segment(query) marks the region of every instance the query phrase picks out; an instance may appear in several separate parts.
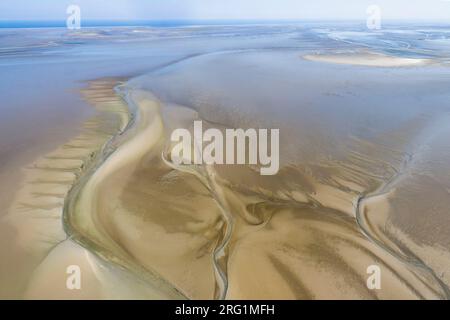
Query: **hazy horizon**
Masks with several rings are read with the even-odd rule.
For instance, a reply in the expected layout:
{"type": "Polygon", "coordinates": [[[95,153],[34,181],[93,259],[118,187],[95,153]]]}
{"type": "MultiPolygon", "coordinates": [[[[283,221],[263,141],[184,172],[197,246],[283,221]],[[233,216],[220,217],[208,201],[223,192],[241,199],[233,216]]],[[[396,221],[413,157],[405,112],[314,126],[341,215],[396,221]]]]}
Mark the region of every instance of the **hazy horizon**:
{"type": "MultiPolygon", "coordinates": [[[[290,24],[294,25],[304,23],[323,23],[327,24],[332,23],[338,24],[345,23],[361,24],[365,25],[366,20],[358,19],[306,19],[308,18],[300,19],[207,19],[202,19],[105,19],[83,19],[81,25],[83,28],[108,27],[176,27],[199,26],[241,25],[277,25],[290,24]]],[[[4,20],[0,19],[0,29],[16,29],[39,28],[66,28],[66,20],[44,20],[40,19],[18,20],[4,20]]],[[[384,19],[383,25],[413,24],[432,25],[440,25],[445,26],[450,25],[450,21],[441,19],[437,20],[429,19],[384,19]]]]}
{"type": "Polygon", "coordinates": [[[101,0],[93,2],[88,0],[61,0],[56,2],[51,0],[42,0],[38,2],[31,0],[3,0],[0,4],[0,20],[15,21],[42,21],[65,20],[67,16],[66,10],[69,5],[75,4],[81,8],[82,18],[86,20],[226,20],[299,20],[303,19],[314,20],[365,20],[367,16],[367,8],[371,5],[378,5],[382,12],[383,19],[390,20],[446,20],[450,21],[450,0],[393,0],[381,0],[377,1],[367,0],[318,0],[314,1],[296,0],[231,0],[227,1],[213,0],[155,0],[151,1],[137,0],[101,0]]]}

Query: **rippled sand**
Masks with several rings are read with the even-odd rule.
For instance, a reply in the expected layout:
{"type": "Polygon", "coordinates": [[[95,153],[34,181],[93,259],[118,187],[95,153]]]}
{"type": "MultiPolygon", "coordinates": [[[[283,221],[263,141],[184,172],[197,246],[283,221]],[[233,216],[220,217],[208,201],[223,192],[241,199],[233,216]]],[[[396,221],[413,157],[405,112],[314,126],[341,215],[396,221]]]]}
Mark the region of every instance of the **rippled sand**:
{"type": "Polygon", "coordinates": [[[129,120],[129,110],[122,98],[115,93],[114,89],[121,83],[120,79],[105,78],[90,82],[87,88],[82,90],[81,95],[96,109],[96,115],[84,123],[82,133],[57,149],[37,160],[26,168],[23,187],[16,195],[9,210],[3,220],[3,226],[15,229],[14,246],[9,248],[16,251],[13,258],[3,270],[5,274],[25,257],[29,267],[33,268],[32,272],[26,270],[14,273],[9,282],[4,284],[3,291],[23,290],[23,298],[32,299],[84,299],[147,298],[160,299],[169,297],[158,293],[138,278],[113,266],[107,265],[86,249],[77,244],[74,238],[67,238],[67,226],[63,224],[65,202],[75,186],[96,164],[103,157],[104,145],[114,136],[124,130],[129,120]],[[79,265],[83,273],[82,291],[68,291],[66,285],[67,274],[65,271],[69,265],[79,265]],[[25,286],[21,288],[23,280],[27,280],[25,286]]]}
{"type": "MultiPolygon", "coordinates": [[[[391,252],[389,239],[378,239],[367,216],[366,203],[374,203],[373,197],[363,194],[389,188],[389,183],[402,174],[403,154],[383,146],[356,139],[351,142],[348,158],[339,163],[330,160],[322,162],[313,175],[304,167],[291,165],[283,168],[278,176],[267,178],[259,176],[258,171],[247,167],[176,166],[168,160],[171,145],[166,138],[173,128],[183,127],[192,129],[192,122],[200,116],[191,109],[179,106],[163,106],[151,93],[131,89],[128,93],[129,103],[137,106],[136,117],[123,142],[88,179],[74,205],[69,222],[79,232],[102,248],[115,253],[121,264],[128,266],[139,265],[155,281],[162,278],[185,297],[195,299],[227,298],[232,299],[375,299],[446,298],[445,286],[427,267],[408,262],[408,253],[404,259],[400,254],[391,252]],[[373,291],[366,287],[367,267],[374,264],[381,266],[383,290],[373,291]],[[294,182],[298,184],[298,188],[289,188],[285,185],[294,182]]],[[[377,214],[379,221],[386,221],[386,217],[377,214]]],[[[374,207],[387,210],[381,203],[374,207]]]]}

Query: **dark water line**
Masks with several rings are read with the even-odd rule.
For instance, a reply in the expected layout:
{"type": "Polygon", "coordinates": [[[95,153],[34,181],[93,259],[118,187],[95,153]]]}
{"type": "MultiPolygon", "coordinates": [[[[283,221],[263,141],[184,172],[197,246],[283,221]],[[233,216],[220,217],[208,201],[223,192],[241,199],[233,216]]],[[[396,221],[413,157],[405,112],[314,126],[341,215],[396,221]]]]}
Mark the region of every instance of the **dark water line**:
{"type": "MultiPolygon", "coordinates": [[[[69,192],[64,204],[63,215],[63,224],[65,232],[72,239],[87,249],[95,249],[93,252],[103,260],[109,263],[114,263],[101,254],[102,248],[89,239],[79,235],[74,227],[71,223],[70,219],[77,196],[89,178],[115,150],[117,138],[123,135],[133,126],[135,119],[135,109],[130,101],[127,101],[128,108],[131,116],[130,120],[124,130],[113,136],[95,156],[69,192]]],[[[377,191],[359,196],[355,209],[356,221],[361,233],[383,250],[399,260],[416,268],[420,268],[434,278],[445,293],[447,299],[450,299],[450,293],[449,289],[435,274],[433,270],[426,265],[417,257],[412,255],[410,260],[403,257],[390,248],[389,245],[378,240],[365,226],[361,210],[361,203],[366,200],[386,193],[389,188],[402,174],[404,170],[399,170],[392,178],[377,191]]],[[[207,181],[206,186],[221,209],[225,223],[228,223],[225,234],[221,242],[214,250],[214,263],[220,277],[219,281],[223,283],[218,296],[219,299],[224,299],[228,288],[228,281],[226,272],[222,271],[218,262],[218,257],[228,245],[233,229],[232,215],[224,207],[207,173],[206,177],[207,181]]],[[[200,54],[193,54],[173,61],[149,70],[150,73],[157,71],[200,56],[230,52],[243,52],[257,50],[261,50],[261,48],[256,49],[243,49],[225,50],[200,54]]],[[[118,87],[117,92],[124,92],[118,87]]],[[[411,160],[407,159],[406,164],[411,160]]]]}
{"type": "Polygon", "coordinates": [[[226,202],[220,195],[214,183],[211,179],[211,175],[208,171],[208,166],[203,167],[206,171],[204,174],[194,166],[178,166],[168,160],[163,152],[161,156],[163,161],[172,169],[190,174],[194,176],[206,187],[210,194],[210,195],[217,205],[222,215],[222,220],[224,224],[223,230],[225,231],[221,240],[214,248],[213,257],[213,263],[216,274],[216,283],[219,289],[215,298],[223,301],[226,297],[228,289],[228,278],[227,273],[220,265],[219,261],[222,256],[226,256],[225,251],[228,245],[232,235],[234,227],[234,221],[233,216],[230,211],[226,209],[226,202]]]}
{"type": "Polygon", "coordinates": [[[405,257],[395,251],[387,244],[379,240],[371,233],[364,220],[361,205],[366,200],[387,194],[389,192],[392,185],[399,180],[412,160],[412,156],[408,155],[402,166],[394,176],[377,190],[373,192],[362,195],[358,197],[355,209],[355,215],[357,224],[362,234],[370,241],[377,245],[381,249],[400,261],[415,268],[418,268],[432,276],[432,277],[438,284],[441,288],[447,300],[450,300],[450,290],[444,282],[436,276],[435,272],[418,257],[411,252],[409,252],[409,256],[405,257]]]}
{"type": "MultiPolygon", "coordinates": [[[[109,139],[99,151],[95,155],[79,178],[75,182],[69,191],[64,202],[63,211],[63,229],[70,239],[84,248],[106,263],[111,263],[116,265],[121,269],[125,268],[122,264],[112,261],[111,258],[112,253],[105,249],[96,242],[90,239],[77,229],[73,223],[72,218],[75,214],[75,207],[79,196],[84,187],[92,176],[97,170],[115,151],[121,145],[116,143],[136,124],[136,116],[137,108],[129,98],[129,92],[123,83],[115,87],[115,93],[125,101],[128,108],[129,116],[129,121],[123,129],[109,139]]],[[[148,277],[154,276],[158,277],[158,279],[166,284],[169,289],[186,298],[187,298],[179,289],[175,287],[168,281],[155,272],[151,273],[146,269],[137,263],[126,260],[125,265],[131,267],[141,275],[143,275],[143,281],[148,277]]],[[[124,260],[116,255],[113,255],[120,261],[124,260]]]]}

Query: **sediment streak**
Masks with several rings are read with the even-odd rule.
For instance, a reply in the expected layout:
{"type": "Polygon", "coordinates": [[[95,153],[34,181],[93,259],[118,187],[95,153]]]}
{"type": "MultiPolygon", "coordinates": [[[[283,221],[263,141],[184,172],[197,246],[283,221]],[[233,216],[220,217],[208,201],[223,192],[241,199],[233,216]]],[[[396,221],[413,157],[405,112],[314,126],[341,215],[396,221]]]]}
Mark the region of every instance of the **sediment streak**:
{"type": "MultiPolygon", "coordinates": [[[[148,281],[160,283],[160,288],[167,288],[169,296],[175,296],[184,290],[172,285],[156,272],[147,268],[143,268],[129,256],[125,250],[115,241],[99,219],[97,206],[99,202],[97,196],[105,182],[110,174],[123,170],[127,172],[124,177],[131,175],[138,162],[162,139],[163,127],[158,101],[148,93],[130,90],[124,92],[127,102],[133,113],[133,118],[124,131],[109,142],[105,147],[97,164],[93,165],[89,173],[83,177],[70,195],[67,208],[67,220],[68,232],[81,243],[93,249],[107,260],[112,261],[143,275],[148,281]]],[[[222,232],[216,243],[213,253],[213,260],[217,287],[215,298],[222,299],[228,297],[229,281],[229,245],[234,233],[235,219],[237,214],[229,203],[222,186],[216,179],[217,174],[212,166],[175,166],[165,158],[163,152],[162,156],[165,163],[175,170],[195,175],[204,185],[222,213],[222,232]]],[[[355,214],[356,222],[362,232],[367,238],[396,259],[402,258],[391,250],[389,244],[380,241],[367,227],[361,212],[361,204],[370,197],[377,196],[385,192],[392,182],[388,182],[375,193],[358,197],[355,214]]],[[[432,284],[424,283],[428,280],[421,280],[421,273],[428,274],[437,282],[445,293],[447,288],[439,281],[431,270],[416,260],[401,260],[417,271],[417,285],[421,282],[428,288],[428,296],[432,291],[437,296],[441,295],[432,284]]],[[[280,205],[280,200],[268,198],[257,194],[264,202],[265,206],[280,205]]],[[[284,201],[283,205],[293,209],[299,205],[308,205],[307,203],[284,201]]],[[[421,298],[425,297],[416,289],[414,284],[407,284],[410,290],[421,298]]],[[[322,203],[316,201],[315,208],[325,212],[330,209],[323,207],[322,203]]],[[[393,176],[392,181],[402,174],[402,169],[393,176]]],[[[356,175],[363,173],[354,168],[356,175]]],[[[359,155],[359,162],[364,159],[359,155]]]]}
{"type": "MultiPolygon", "coordinates": [[[[128,90],[122,86],[121,93],[125,98],[132,115],[131,120],[123,130],[109,141],[72,189],[66,200],[65,213],[65,224],[67,233],[76,241],[93,251],[107,261],[114,262],[139,274],[165,292],[166,297],[179,298],[184,296],[182,288],[178,288],[162,277],[156,271],[140,266],[111,236],[104,228],[98,216],[98,202],[97,195],[110,174],[124,169],[130,176],[138,161],[154,147],[157,142],[162,139],[163,127],[158,101],[150,93],[128,90]]],[[[235,232],[236,217],[237,213],[228,202],[223,186],[216,179],[217,174],[212,166],[175,166],[162,153],[162,158],[165,164],[173,169],[194,175],[200,180],[216,203],[222,215],[222,232],[213,250],[213,262],[216,279],[216,288],[215,298],[222,299],[229,297],[229,259],[230,242],[235,232]]],[[[432,292],[436,297],[443,296],[448,298],[448,288],[436,276],[433,271],[415,257],[411,256],[405,259],[395,252],[388,243],[381,241],[368,226],[368,222],[364,217],[362,210],[362,203],[370,198],[379,196],[387,192],[395,180],[403,173],[400,169],[393,177],[374,192],[357,196],[354,215],[360,231],[366,238],[393,257],[425,277],[416,274],[417,280],[427,287],[428,295],[432,292]],[[433,284],[424,283],[429,275],[443,291],[439,293],[433,284]]],[[[264,196],[254,192],[254,196],[260,198],[264,206],[278,206],[290,208],[295,213],[297,206],[305,206],[311,209],[326,212],[332,210],[323,206],[321,202],[307,197],[306,202],[300,202],[292,197],[289,201],[264,196]]],[[[426,298],[412,284],[408,284],[409,289],[421,298],[426,298]]],[[[360,171],[355,171],[355,175],[361,175],[360,171]]]]}

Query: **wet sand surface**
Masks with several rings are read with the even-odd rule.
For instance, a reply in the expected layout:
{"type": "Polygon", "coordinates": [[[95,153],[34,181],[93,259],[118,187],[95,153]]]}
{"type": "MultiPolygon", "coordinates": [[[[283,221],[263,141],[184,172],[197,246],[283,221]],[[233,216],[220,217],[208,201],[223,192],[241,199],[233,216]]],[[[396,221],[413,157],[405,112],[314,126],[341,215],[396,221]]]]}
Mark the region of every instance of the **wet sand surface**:
{"type": "MultiPolygon", "coordinates": [[[[424,48],[419,32],[409,40],[395,32],[367,36],[365,32],[334,30],[330,27],[208,27],[167,31],[170,36],[143,29],[147,36],[129,39],[129,29],[96,35],[101,44],[85,43],[82,48],[101,55],[114,55],[110,63],[130,59],[130,55],[108,49],[135,50],[143,54],[133,64],[104,72],[135,76],[124,78],[100,78],[86,83],[79,97],[93,107],[93,117],[85,121],[79,136],[27,166],[22,185],[1,225],[14,241],[0,252],[12,262],[1,271],[4,297],[48,298],[281,299],[448,299],[450,280],[445,268],[450,264],[448,221],[450,177],[447,173],[450,154],[448,139],[450,104],[447,47],[424,48]],[[280,128],[280,172],[274,176],[261,176],[253,165],[176,165],[170,158],[170,133],[177,128],[192,130],[193,120],[201,120],[209,128],[280,128]],[[73,293],[65,288],[66,265],[79,264],[87,282],[82,291],[73,293]],[[381,290],[370,290],[366,284],[368,266],[381,267],[381,290]],[[19,264],[25,269],[15,279],[4,276],[19,264]],[[381,49],[384,37],[390,38],[391,46],[381,49]],[[212,34],[219,38],[212,45],[205,42],[212,34]],[[169,49],[184,47],[176,55],[169,49]],[[125,35],[129,46],[120,47],[125,35]],[[30,253],[11,257],[25,249],[30,253]],[[408,48],[399,44],[410,40],[408,48]]],[[[79,78],[93,79],[91,72],[79,73],[79,78]]]]}
{"type": "MultiPolygon", "coordinates": [[[[446,287],[434,273],[407,254],[413,261],[406,261],[394,248],[396,241],[388,238],[380,240],[360,216],[360,204],[366,198],[402,176],[421,142],[421,134],[437,120],[436,115],[447,114],[446,107],[429,110],[429,103],[438,96],[430,90],[430,83],[436,74],[446,75],[444,69],[394,69],[387,74],[381,69],[321,65],[302,61],[294,51],[281,53],[270,51],[211,55],[192,59],[187,62],[130,81],[129,85],[155,92],[167,105],[182,104],[199,112],[192,117],[208,120],[213,128],[218,124],[232,128],[282,128],[280,146],[282,168],[275,177],[261,177],[257,171],[247,167],[190,168],[187,172],[201,177],[204,184],[223,212],[225,225],[218,241],[226,241],[226,249],[219,258],[214,250],[210,254],[225,279],[219,278],[215,297],[240,298],[359,298],[446,298],[446,287]],[[382,282],[391,289],[374,292],[365,287],[366,269],[368,265],[380,265],[386,272],[382,282]],[[401,90],[408,90],[416,88],[407,95],[398,95],[401,90]],[[322,78],[324,73],[329,75],[325,83],[322,78]],[[189,76],[189,83],[183,82],[189,76]]],[[[143,164],[122,194],[129,217],[135,212],[145,216],[144,221],[164,227],[167,234],[172,234],[169,223],[154,213],[168,214],[168,210],[144,210],[133,206],[139,197],[153,203],[165,200],[169,203],[182,196],[171,192],[179,182],[156,196],[138,191],[150,189],[137,187],[143,179],[147,182],[152,179],[144,175],[155,166],[143,164]]],[[[186,223],[184,233],[191,234],[190,225],[200,218],[202,222],[214,221],[215,213],[207,221],[199,215],[186,223]]],[[[385,222],[390,216],[375,215],[383,227],[398,228],[385,222]]],[[[445,88],[431,84],[432,89],[444,93],[445,88]]],[[[184,175],[186,168],[174,167],[184,175]]],[[[167,268],[154,263],[162,271],[167,272],[167,268]]],[[[150,248],[140,253],[148,257],[150,248]]],[[[157,180],[166,180],[163,174],[157,180]]],[[[155,256],[153,261],[162,261],[155,256]]]]}

